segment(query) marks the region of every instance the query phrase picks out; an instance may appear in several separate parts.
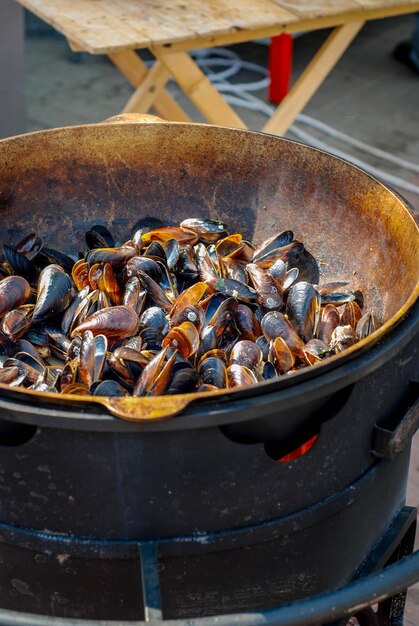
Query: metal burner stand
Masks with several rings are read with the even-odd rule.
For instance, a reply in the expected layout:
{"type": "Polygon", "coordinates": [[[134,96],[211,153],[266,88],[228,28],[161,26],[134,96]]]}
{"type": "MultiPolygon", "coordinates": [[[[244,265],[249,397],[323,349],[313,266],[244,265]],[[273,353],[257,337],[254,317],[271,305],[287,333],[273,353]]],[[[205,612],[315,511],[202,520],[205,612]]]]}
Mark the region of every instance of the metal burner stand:
{"type": "Polygon", "coordinates": [[[404,506],[393,520],[385,534],[360,567],[353,582],[337,590],[310,597],[273,609],[252,612],[231,614],[184,620],[159,620],[153,619],[160,607],[155,605],[159,595],[150,583],[144,590],[146,621],[119,621],[85,620],[49,617],[0,609],[0,626],[144,626],[148,624],[171,626],[306,626],[323,624],[325,626],[345,626],[349,617],[357,617],[360,626],[403,626],[403,617],[407,588],[419,580],[419,551],[413,552],[416,528],[416,508],[404,506]],[[374,612],[372,605],[378,605],[378,609],[374,612]]]}

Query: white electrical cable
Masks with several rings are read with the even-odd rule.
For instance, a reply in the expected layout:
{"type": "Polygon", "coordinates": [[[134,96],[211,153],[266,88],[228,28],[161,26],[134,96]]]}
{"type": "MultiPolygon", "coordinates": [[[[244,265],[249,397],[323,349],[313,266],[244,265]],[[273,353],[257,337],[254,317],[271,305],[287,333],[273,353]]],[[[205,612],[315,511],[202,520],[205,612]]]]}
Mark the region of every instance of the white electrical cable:
{"type": "MultiPolygon", "coordinates": [[[[195,51],[192,55],[219,92],[224,94],[225,99],[232,105],[260,112],[270,117],[276,109],[250,92],[266,89],[269,83],[268,71],[265,67],[242,60],[238,54],[231,50],[218,48],[195,51]],[[263,79],[242,83],[226,82],[242,70],[262,75],[263,79]],[[215,68],[222,68],[218,71],[214,71],[215,68]]],[[[290,128],[290,132],[300,140],[349,161],[390,184],[415,194],[419,196],[419,187],[404,179],[384,171],[328,144],[293,124],[290,128]]],[[[363,142],[306,115],[299,114],[297,121],[352,146],[357,149],[393,164],[404,170],[419,173],[419,166],[406,160],[363,142]]]]}
{"type": "Polygon", "coordinates": [[[314,146],[322,150],[328,151],[341,158],[349,161],[353,164],[367,171],[374,176],[380,179],[384,180],[390,184],[415,194],[419,195],[419,187],[405,180],[381,170],[365,162],[331,146],[300,129],[293,124],[290,129],[298,138],[306,143],[309,142],[314,146]]]}
{"type": "Polygon", "coordinates": [[[399,166],[404,169],[419,173],[419,164],[415,164],[383,150],[370,145],[362,141],[348,135],[338,130],[331,127],[320,121],[303,114],[298,115],[298,121],[306,124],[312,127],[325,132],[363,151],[382,159],[387,160],[399,166]]]}

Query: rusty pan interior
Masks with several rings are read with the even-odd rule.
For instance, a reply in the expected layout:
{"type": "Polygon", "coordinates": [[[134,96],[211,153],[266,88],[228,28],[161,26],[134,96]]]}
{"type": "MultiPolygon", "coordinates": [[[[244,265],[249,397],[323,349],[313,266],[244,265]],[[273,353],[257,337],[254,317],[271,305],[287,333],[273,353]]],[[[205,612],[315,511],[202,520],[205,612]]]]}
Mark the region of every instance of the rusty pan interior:
{"type": "MultiPolygon", "coordinates": [[[[84,247],[84,232],[96,223],[106,224],[119,242],[128,239],[132,225],[143,216],[158,216],[174,224],[190,216],[209,217],[226,221],[231,232],[241,232],[257,244],[278,231],[291,228],[318,262],[314,269],[319,281],[334,279],[350,281],[350,289],[362,291],[366,307],[384,324],[374,335],[350,349],[354,355],[390,329],[412,306],[416,298],[419,262],[418,229],[403,200],[382,184],[357,168],[335,157],[300,144],[264,134],[197,124],[103,124],[41,131],[0,141],[0,242],[14,244],[28,232],[36,231],[48,245],[75,257],[84,247]]],[[[202,393],[181,396],[137,399],[130,398],[112,399],[94,398],[89,401],[102,403],[115,414],[131,419],[159,418],[178,412],[202,393]]],[[[279,380],[263,383],[267,390],[281,384],[279,380]]],[[[86,399],[69,396],[63,400],[86,403],[86,399]]],[[[296,383],[304,374],[304,370],[291,375],[296,383]]],[[[15,394],[43,394],[18,389],[15,394]]]]}

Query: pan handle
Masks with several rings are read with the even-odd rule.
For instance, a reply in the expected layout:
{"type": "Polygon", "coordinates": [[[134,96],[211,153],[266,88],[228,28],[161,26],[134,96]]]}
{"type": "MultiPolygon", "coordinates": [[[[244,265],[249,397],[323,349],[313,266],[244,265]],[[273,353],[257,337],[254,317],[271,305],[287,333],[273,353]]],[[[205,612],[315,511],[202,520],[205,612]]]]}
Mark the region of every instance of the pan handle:
{"type": "Polygon", "coordinates": [[[176,415],[186,408],[193,400],[193,394],[183,394],[185,395],[161,396],[147,397],[139,398],[130,396],[124,397],[105,397],[98,396],[92,397],[92,401],[105,407],[111,414],[128,421],[142,422],[164,420],[172,417],[176,415]]]}
{"type": "MultiPolygon", "coordinates": [[[[397,425],[395,429],[391,430],[381,426],[375,425],[373,434],[372,453],[376,456],[390,461],[402,451],[410,441],[419,427],[419,400],[416,395],[416,400],[411,403],[408,407],[402,418],[397,425]]],[[[413,390],[417,391],[418,383],[411,383],[413,390]]]]}
{"type": "Polygon", "coordinates": [[[153,115],[142,113],[122,113],[124,114],[119,114],[106,119],[103,123],[107,124],[130,123],[157,123],[166,122],[166,120],[153,115]]]}

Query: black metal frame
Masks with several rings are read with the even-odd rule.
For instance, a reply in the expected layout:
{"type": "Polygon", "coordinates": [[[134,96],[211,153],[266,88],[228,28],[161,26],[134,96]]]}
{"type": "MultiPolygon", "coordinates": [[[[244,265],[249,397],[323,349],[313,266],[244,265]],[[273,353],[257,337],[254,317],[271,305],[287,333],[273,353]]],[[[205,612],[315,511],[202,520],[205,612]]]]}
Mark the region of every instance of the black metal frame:
{"type": "Polygon", "coordinates": [[[406,589],[419,580],[419,550],[407,556],[413,548],[416,526],[416,508],[404,507],[390,526],[388,531],[360,568],[355,581],[341,588],[268,610],[222,615],[184,620],[157,620],[152,605],[153,593],[149,598],[150,610],[146,612],[146,621],[112,621],[49,617],[0,609],[0,626],[143,626],[150,622],[167,626],[308,626],[327,623],[331,626],[346,624],[340,618],[347,618],[356,615],[362,626],[402,626],[406,589]],[[377,613],[368,608],[378,603],[379,608],[377,613]],[[372,569],[380,570],[366,576],[362,574],[372,569]],[[386,568],[380,569],[385,563],[390,563],[386,568]]]}

